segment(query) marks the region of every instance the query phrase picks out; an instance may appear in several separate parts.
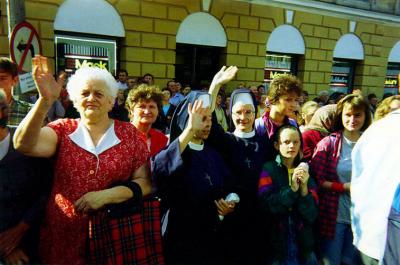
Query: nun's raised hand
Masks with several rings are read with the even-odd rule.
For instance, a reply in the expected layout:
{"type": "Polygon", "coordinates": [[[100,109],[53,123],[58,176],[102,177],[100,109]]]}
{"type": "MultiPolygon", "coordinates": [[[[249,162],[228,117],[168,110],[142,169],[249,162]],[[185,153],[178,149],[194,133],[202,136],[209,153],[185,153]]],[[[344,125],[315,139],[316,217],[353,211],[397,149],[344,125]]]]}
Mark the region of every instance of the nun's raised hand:
{"type": "Polygon", "coordinates": [[[229,66],[227,69],[226,66],[224,66],[219,70],[221,71],[217,72],[213,79],[212,83],[213,83],[216,85],[221,85],[226,83],[232,80],[235,76],[238,71],[238,68],[235,66],[229,66]]]}
{"type": "Polygon", "coordinates": [[[40,55],[36,55],[32,60],[33,70],[33,78],[38,89],[40,95],[43,99],[51,101],[55,101],[59,97],[61,90],[61,86],[56,81],[49,68],[48,61],[46,57],[40,55]]]}
{"type": "Polygon", "coordinates": [[[203,104],[202,100],[196,100],[193,104],[189,103],[188,108],[189,117],[188,120],[188,128],[194,131],[201,130],[205,127],[205,122],[210,114],[208,108],[202,108],[203,104]]]}

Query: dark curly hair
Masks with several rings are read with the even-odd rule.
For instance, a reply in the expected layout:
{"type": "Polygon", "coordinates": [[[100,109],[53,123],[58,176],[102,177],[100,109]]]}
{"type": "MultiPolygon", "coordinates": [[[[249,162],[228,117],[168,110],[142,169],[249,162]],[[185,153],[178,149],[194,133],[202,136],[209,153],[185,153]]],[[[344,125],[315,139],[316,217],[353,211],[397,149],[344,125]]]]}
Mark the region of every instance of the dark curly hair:
{"type": "Polygon", "coordinates": [[[4,72],[11,75],[13,78],[17,76],[18,74],[18,68],[17,64],[12,61],[8,58],[4,57],[0,57],[0,72],[4,72]]]}
{"type": "Polygon", "coordinates": [[[300,97],[302,93],[302,84],[300,80],[296,77],[292,75],[288,74],[282,74],[277,76],[272,80],[272,81],[269,87],[267,96],[270,103],[270,104],[274,104],[280,100],[278,99],[284,95],[287,95],[293,93],[300,97]]]}

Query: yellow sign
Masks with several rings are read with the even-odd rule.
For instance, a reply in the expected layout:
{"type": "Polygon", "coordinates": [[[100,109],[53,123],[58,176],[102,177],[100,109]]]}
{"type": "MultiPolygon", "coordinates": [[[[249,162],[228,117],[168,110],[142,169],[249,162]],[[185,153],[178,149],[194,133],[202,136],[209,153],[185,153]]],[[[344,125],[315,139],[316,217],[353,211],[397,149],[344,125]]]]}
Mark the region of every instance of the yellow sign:
{"type": "Polygon", "coordinates": [[[398,89],[400,93],[400,85],[399,87],[400,81],[400,74],[399,72],[398,79],[398,84],[397,82],[398,85],[398,89]]]}
{"type": "Polygon", "coordinates": [[[264,81],[268,82],[272,80],[276,77],[281,75],[290,74],[290,70],[288,69],[279,69],[281,70],[270,69],[266,68],[264,72],[264,81]]]}
{"type": "Polygon", "coordinates": [[[385,85],[397,85],[397,80],[395,79],[386,79],[385,81],[385,85]]]}
{"type": "Polygon", "coordinates": [[[107,67],[107,62],[100,61],[96,62],[91,62],[86,59],[85,58],[82,62],[78,59],[75,59],[75,68],[78,69],[82,68],[83,67],[99,67],[97,68],[108,70],[107,67]]]}

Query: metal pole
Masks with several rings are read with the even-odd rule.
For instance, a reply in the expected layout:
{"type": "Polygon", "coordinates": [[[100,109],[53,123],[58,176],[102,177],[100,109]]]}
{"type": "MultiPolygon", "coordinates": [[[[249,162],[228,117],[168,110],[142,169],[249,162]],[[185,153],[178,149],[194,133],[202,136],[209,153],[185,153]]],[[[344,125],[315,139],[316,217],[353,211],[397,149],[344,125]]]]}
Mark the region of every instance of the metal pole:
{"type": "Polygon", "coordinates": [[[19,23],[25,21],[25,4],[24,0],[6,0],[7,7],[8,25],[8,36],[10,39],[13,28],[19,23]]]}
{"type": "MultiPolygon", "coordinates": [[[[193,48],[192,64],[192,68],[191,83],[194,84],[195,84],[197,74],[196,72],[197,56],[197,48],[196,46],[192,46],[194,49],[193,48]]],[[[201,85],[199,84],[198,84],[199,86],[201,85]]]]}
{"type": "MultiPolygon", "coordinates": [[[[12,31],[17,24],[21,22],[25,21],[25,4],[24,0],[6,0],[7,9],[8,23],[8,37],[10,40],[12,32],[12,31]]],[[[20,98],[21,92],[20,88],[18,83],[18,85],[14,86],[13,91],[12,93],[18,98],[20,98]]]]}

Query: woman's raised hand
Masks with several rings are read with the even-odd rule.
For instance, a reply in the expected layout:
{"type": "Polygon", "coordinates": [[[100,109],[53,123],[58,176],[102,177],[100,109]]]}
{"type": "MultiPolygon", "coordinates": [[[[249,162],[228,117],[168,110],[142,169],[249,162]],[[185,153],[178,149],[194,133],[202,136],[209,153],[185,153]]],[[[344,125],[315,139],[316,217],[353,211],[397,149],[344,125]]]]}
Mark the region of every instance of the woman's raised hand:
{"type": "Polygon", "coordinates": [[[57,83],[52,74],[49,68],[48,61],[46,57],[40,55],[36,55],[32,60],[33,68],[33,78],[34,80],[40,95],[43,99],[52,101],[57,100],[59,96],[61,91],[61,85],[57,83]]]}
{"type": "Polygon", "coordinates": [[[226,66],[223,66],[220,70],[214,77],[212,82],[216,85],[221,85],[226,83],[233,79],[237,72],[238,72],[238,68],[235,66],[229,66],[227,69],[226,66]]]}

